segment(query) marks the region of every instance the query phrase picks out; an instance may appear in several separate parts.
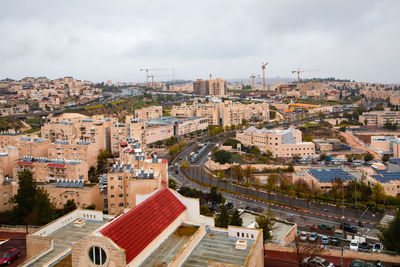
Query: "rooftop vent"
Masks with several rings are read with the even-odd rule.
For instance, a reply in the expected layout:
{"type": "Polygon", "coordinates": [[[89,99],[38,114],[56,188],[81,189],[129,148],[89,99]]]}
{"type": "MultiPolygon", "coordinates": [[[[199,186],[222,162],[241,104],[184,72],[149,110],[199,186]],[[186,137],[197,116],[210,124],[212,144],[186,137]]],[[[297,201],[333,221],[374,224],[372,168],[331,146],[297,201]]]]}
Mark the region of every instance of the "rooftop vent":
{"type": "Polygon", "coordinates": [[[245,240],[238,240],[237,239],[235,248],[238,250],[246,250],[247,248],[247,241],[245,240]]]}

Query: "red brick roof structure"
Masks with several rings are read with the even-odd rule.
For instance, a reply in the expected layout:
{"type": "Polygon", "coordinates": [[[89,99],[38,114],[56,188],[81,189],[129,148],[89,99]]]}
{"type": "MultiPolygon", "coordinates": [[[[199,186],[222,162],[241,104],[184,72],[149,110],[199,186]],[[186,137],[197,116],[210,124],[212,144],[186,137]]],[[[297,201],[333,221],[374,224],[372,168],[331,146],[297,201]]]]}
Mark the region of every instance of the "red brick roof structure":
{"type": "Polygon", "coordinates": [[[100,231],[105,236],[109,238],[120,247],[126,250],[126,262],[129,263],[138,255],[181,214],[187,209],[182,203],[168,188],[164,187],[155,193],[137,206],[118,218],[100,231]]]}

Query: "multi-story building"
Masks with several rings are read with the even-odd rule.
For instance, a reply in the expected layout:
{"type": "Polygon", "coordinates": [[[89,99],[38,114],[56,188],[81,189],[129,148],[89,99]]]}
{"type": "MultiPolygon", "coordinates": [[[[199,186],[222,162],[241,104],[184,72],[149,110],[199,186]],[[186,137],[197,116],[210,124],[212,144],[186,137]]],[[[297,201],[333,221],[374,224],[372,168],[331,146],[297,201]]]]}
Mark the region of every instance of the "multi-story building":
{"type": "Polygon", "coordinates": [[[86,161],[89,166],[97,167],[97,156],[99,152],[99,148],[98,148],[97,144],[89,142],[83,141],[74,140],[72,141],[69,140],[65,141],[57,141],[52,143],[47,146],[48,150],[47,157],[51,159],[69,158],[76,159],[82,161],[86,161]]]}
{"type": "Polygon", "coordinates": [[[199,79],[193,84],[194,94],[201,95],[223,96],[227,95],[227,86],[225,81],[220,78],[218,78],[214,80],[205,80],[199,79]]]}
{"type": "Polygon", "coordinates": [[[146,107],[139,109],[135,110],[135,118],[143,120],[159,118],[163,116],[163,111],[162,106],[148,106],[150,107],[146,107]]]}
{"type": "Polygon", "coordinates": [[[17,148],[12,146],[7,146],[9,147],[4,147],[0,148],[0,177],[13,177],[14,171],[14,166],[15,162],[19,157],[17,148]]]}
{"type": "Polygon", "coordinates": [[[278,130],[258,129],[252,126],[242,131],[238,131],[236,134],[236,139],[246,146],[255,146],[259,148],[261,152],[271,151],[274,157],[314,156],[315,154],[315,147],[314,143],[310,142],[302,142],[302,132],[298,130],[291,127],[286,130],[278,130]]]}
{"type": "Polygon", "coordinates": [[[400,93],[393,93],[390,97],[390,99],[389,100],[391,105],[395,105],[396,106],[400,105],[400,93]]]}
{"type": "Polygon", "coordinates": [[[15,138],[12,143],[13,147],[14,146],[18,149],[18,153],[19,157],[30,156],[37,158],[35,157],[47,157],[48,153],[48,149],[50,144],[50,140],[42,138],[34,137],[24,136],[20,138],[15,138]]]}
{"type": "Polygon", "coordinates": [[[107,175],[108,214],[118,214],[123,213],[124,209],[128,208],[132,208],[136,206],[136,194],[148,194],[166,184],[168,179],[167,160],[155,158],[147,158],[142,154],[136,153],[134,154],[130,153],[131,149],[126,149],[122,154],[126,162],[123,162],[114,164],[112,170],[107,175]]]}
{"type": "Polygon", "coordinates": [[[359,122],[367,125],[368,126],[382,126],[387,122],[395,123],[400,124],[400,111],[391,111],[387,109],[383,110],[385,111],[374,111],[361,113],[363,114],[359,116],[359,122]]]}
{"type": "Polygon", "coordinates": [[[14,179],[7,177],[6,178],[0,174],[0,212],[3,212],[12,209],[13,205],[9,200],[17,193],[18,185],[18,179],[14,179]]]}
{"type": "Polygon", "coordinates": [[[204,117],[208,119],[209,124],[227,126],[242,124],[243,119],[250,120],[257,120],[264,121],[269,120],[269,104],[265,103],[257,103],[243,104],[239,102],[232,102],[230,99],[225,101],[218,101],[206,103],[198,103],[196,102],[191,105],[183,103],[179,106],[173,106],[172,111],[172,116],[179,117],[194,117],[192,116],[204,117]]]}
{"type": "Polygon", "coordinates": [[[88,166],[87,162],[78,160],[74,160],[54,159],[42,158],[24,157],[19,159],[15,162],[14,171],[14,177],[17,177],[20,172],[26,169],[30,170],[33,174],[33,179],[39,182],[45,182],[54,181],[58,179],[69,179],[79,181],[88,181],[88,166]]]}
{"type": "Polygon", "coordinates": [[[66,215],[43,227],[26,237],[27,249],[27,257],[31,265],[52,265],[63,260],[70,255],[70,263],[73,267],[80,266],[208,266],[246,266],[259,267],[264,266],[263,230],[251,228],[230,226],[226,229],[215,228],[213,218],[200,215],[199,199],[192,199],[181,196],[177,192],[164,187],[151,194],[137,197],[138,205],[120,216],[113,218],[98,211],[83,210],[79,209],[66,215]],[[67,235],[70,245],[65,246],[65,239],[67,235]]]}

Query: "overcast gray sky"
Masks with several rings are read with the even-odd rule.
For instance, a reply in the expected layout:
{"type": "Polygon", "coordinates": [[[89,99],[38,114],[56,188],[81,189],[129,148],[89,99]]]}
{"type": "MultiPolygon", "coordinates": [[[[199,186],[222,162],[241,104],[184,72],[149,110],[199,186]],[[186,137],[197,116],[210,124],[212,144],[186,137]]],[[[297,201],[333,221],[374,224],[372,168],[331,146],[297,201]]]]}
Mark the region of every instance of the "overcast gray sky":
{"type": "Polygon", "coordinates": [[[296,77],[290,72],[298,68],[319,70],[305,73],[303,77],[328,77],[347,78],[352,80],[396,83],[400,81],[400,1],[370,0],[351,1],[347,0],[203,0],[199,1],[179,0],[125,0],[70,0],[66,1],[50,0],[2,0],[0,4],[0,78],[8,77],[18,79],[27,76],[45,76],[52,78],[68,76],[95,81],[144,81],[144,73],[138,70],[143,67],[156,68],[174,67],[176,78],[185,79],[207,78],[209,73],[224,78],[247,78],[251,73],[261,74],[261,63],[268,60],[267,76],[296,77]]]}

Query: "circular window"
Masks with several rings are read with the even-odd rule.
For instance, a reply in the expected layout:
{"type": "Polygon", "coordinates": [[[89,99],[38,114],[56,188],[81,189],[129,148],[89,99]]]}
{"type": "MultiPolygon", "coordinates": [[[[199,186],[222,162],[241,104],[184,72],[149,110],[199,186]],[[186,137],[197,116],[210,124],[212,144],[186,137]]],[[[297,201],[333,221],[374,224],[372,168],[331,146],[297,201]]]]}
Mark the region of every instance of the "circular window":
{"type": "Polygon", "coordinates": [[[102,248],[96,246],[92,246],[89,250],[89,257],[92,262],[96,265],[102,265],[106,262],[107,256],[105,252],[102,248]]]}

